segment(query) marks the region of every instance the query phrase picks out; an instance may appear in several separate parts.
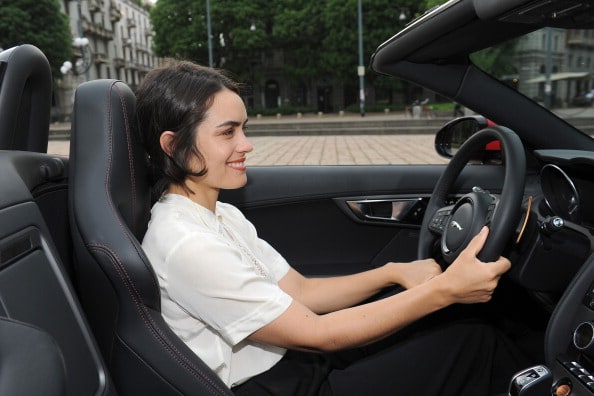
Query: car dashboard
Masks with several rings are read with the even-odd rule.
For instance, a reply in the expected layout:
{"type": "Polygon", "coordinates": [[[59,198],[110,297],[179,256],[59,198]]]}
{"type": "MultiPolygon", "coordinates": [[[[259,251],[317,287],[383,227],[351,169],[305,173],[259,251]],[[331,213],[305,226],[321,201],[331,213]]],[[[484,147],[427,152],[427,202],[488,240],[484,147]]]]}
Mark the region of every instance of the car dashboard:
{"type": "Polygon", "coordinates": [[[527,175],[522,224],[518,228],[514,247],[510,253],[510,258],[514,264],[511,275],[515,280],[527,289],[548,293],[561,294],[594,249],[594,211],[590,204],[594,194],[594,153],[582,151],[556,150],[541,150],[534,153],[539,162],[535,171],[527,175]]]}
{"type": "Polygon", "coordinates": [[[538,150],[533,153],[539,163],[538,170],[527,176],[524,211],[524,228],[510,255],[513,265],[510,275],[516,282],[533,291],[543,304],[549,304],[552,312],[547,330],[545,346],[546,359],[553,374],[553,395],[557,391],[570,390],[572,395],[594,395],[594,258],[592,254],[594,245],[594,207],[591,203],[594,196],[594,153],[587,151],[563,150],[538,150]]]}

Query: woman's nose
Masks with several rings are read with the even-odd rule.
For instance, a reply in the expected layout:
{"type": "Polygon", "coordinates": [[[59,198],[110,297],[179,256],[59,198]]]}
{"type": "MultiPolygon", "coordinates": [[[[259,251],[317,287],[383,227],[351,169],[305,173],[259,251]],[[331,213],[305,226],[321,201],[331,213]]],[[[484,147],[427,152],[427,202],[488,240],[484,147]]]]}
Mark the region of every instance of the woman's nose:
{"type": "Polygon", "coordinates": [[[242,133],[242,138],[238,148],[238,151],[243,152],[250,152],[253,150],[253,146],[245,134],[246,133],[242,133]]]}

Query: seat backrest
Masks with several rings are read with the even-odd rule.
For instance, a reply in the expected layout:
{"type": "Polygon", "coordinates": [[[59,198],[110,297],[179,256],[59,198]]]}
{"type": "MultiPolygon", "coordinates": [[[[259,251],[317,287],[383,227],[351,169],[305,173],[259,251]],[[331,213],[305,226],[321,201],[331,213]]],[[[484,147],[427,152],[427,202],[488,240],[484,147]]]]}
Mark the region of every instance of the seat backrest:
{"type": "Polygon", "coordinates": [[[168,327],[160,314],[160,292],[155,274],[139,243],[145,233],[150,213],[150,189],[147,176],[146,157],[133,130],[135,103],[134,94],[126,84],[115,80],[94,80],[80,85],[76,90],[73,117],[70,156],[70,214],[75,254],[74,264],[75,284],[119,395],[231,395],[230,391],[222,382],[168,327]]]}

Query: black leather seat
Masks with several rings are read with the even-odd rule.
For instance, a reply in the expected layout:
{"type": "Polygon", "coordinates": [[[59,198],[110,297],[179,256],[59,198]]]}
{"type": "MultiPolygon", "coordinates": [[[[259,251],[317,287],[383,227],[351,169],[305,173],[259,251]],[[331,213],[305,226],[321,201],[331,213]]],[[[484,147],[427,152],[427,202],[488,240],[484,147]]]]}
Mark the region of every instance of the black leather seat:
{"type": "Polygon", "coordinates": [[[119,395],[228,395],[233,394],[222,382],[167,326],[160,313],[160,294],[156,277],[139,243],[145,233],[150,213],[150,193],[146,174],[144,154],[133,132],[135,97],[127,85],[116,80],[96,80],[82,84],[77,88],[73,113],[70,159],[70,213],[75,252],[74,266],[76,287],[119,395]]]}
{"type": "Polygon", "coordinates": [[[0,378],[0,395],[22,396],[31,395],[54,396],[66,395],[66,375],[64,358],[56,340],[46,332],[32,325],[0,316],[0,378]]]}
{"type": "Polygon", "coordinates": [[[5,50],[0,53],[0,132],[0,150],[19,150],[45,153],[47,151],[49,130],[51,101],[51,72],[47,58],[39,49],[31,45],[25,44],[5,50]]]}
{"type": "Polygon", "coordinates": [[[22,45],[0,52],[0,239],[0,395],[76,396],[81,395],[115,396],[114,391],[69,279],[67,267],[60,257],[71,256],[69,229],[63,226],[67,217],[68,177],[68,159],[46,154],[51,98],[51,74],[49,62],[40,50],[30,45],[22,45]]]}

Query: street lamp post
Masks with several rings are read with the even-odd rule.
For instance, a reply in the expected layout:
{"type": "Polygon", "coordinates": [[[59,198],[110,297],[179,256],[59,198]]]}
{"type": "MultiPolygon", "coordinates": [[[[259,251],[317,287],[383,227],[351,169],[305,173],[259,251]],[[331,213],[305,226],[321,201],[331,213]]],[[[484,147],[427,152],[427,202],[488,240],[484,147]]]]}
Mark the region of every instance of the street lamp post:
{"type": "Polygon", "coordinates": [[[358,14],[358,36],[359,58],[359,65],[357,69],[357,73],[359,77],[359,95],[360,111],[361,117],[365,116],[365,82],[364,78],[365,74],[365,67],[363,61],[363,35],[362,12],[362,0],[358,0],[357,8],[358,14]]]}
{"type": "Polygon", "coordinates": [[[545,70],[545,83],[544,88],[545,100],[545,104],[546,108],[552,108],[553,104],[552,89],[552,81],[551,77],[552,71],[552,38],[553,32],[551,27],[546,27],[545,30],[546,47],[545,70]]]}
{"type": "Polygon", "coordinates": [[[83,28],[82,21],[81,0],[76,0],[77,11],[78,15],[77,28],[78,37],[73,38],[72,46],[76,48],[80,51],[80,58],[76,59],[74,63],[70,61],[65,61],[60,68],[61,72],[65,75],[71,72],[76,75],[84,75],[85,82],[89,80],[89,70],[93,61],[93,52],[92,52],[89,39],[83,36],[84,33],[83,28]]]}
{"type": "Polygon", "coordinates": [[[209,62],[209,67],[213,67],[214,64],[213,59],[212,35],[211,23],[210,10],[210,1],[206,0],[206,9],[207,31],[208,52],[209,62]]]}

